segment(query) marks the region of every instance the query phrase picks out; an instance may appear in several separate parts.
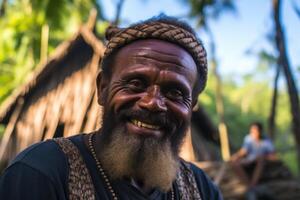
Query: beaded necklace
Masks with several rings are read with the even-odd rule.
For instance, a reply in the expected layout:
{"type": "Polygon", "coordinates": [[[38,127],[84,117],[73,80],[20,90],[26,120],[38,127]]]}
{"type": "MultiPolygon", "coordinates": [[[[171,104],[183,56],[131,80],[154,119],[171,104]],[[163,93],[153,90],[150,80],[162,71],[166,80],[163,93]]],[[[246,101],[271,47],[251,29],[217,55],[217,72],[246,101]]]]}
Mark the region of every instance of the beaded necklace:
{"type": "MultiPolygon", "coordinates": [[[[90,134],[88,140],[88,145],[92,155],[96,163],[96,165],[100,173],[103,178],[106,185],[113,199],[114,200],[118,200],[118,198],[111,184],[109,179],[104,170],[98,158],[97,157],[96,153],[92,140],[94,134],[90,134]]],[[[171,200],[175,200],[175,197],[173,189],[171,189],[171,200]]]]}

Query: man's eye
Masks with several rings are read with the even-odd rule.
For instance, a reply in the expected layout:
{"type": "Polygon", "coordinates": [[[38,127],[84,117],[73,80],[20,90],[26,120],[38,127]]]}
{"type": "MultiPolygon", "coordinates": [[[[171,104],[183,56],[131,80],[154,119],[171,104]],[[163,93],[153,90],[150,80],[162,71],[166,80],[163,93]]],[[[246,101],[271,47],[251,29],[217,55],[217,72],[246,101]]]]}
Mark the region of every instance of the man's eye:
{"type": "Polygon", "coordinates": [[[183,92],[177,89],[172,89],[168,91],[167,92],[167,97],[173,99],[182,99],[184,95],[183,96],[183,92]]]}
{"type": "Polygon", "coordinates": [[[128,82],[128,87],[129,85],[130,89],[137,90],[143,90],[145,88],[145,84],[142,80],[138,79],[133,79],[128,82]]]}

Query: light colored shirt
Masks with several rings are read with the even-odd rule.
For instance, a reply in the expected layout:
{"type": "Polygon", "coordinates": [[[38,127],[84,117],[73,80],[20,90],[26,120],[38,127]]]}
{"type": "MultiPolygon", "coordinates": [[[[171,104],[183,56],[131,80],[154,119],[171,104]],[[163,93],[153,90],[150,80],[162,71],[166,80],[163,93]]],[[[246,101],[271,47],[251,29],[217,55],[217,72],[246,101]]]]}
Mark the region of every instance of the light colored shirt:
{"type": "Polygon", "coordinates": [[[274,147],[270,139],[266,138],[261,139],[260,141],[256,141],[252,138],[250,134],[248,134],[244,139],[243,145],[242,148],[244,148],[246,150],[247,154],[245,158],[245,160],[249,161],[253,161],[254,160],[260,156],[265,156],[274,152],[274,147]]]}

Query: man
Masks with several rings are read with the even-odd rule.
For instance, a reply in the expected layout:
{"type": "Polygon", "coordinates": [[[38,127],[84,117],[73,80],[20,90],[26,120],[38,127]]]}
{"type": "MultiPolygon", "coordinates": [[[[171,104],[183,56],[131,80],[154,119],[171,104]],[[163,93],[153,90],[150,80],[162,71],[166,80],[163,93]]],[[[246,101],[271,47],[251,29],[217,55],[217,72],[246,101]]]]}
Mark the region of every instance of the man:
{"type": "Polygon", "coordinates": [[[109,28],[106,35],[108,42],[104,57],[101,64],[102,70],[97,79],[98,103],[104,107],[102,128],[94,133],[78,135],[67,139],[61,138],[43,142],[30,147],[19,155],[2,176],[0,186],[0,199],[147,199],[200,199],[205,200],[222,199],[218,190],[201,170],[195,166],[182,160],[178,156],[179,149],[191,120],[192,108],[196,104],[198,95],[205,87],[207,72],[206,54],[203,45],[197,38],[194,32],[187,24],[163,15],[137,24],[124,29],[113,27],[109,28]]]}

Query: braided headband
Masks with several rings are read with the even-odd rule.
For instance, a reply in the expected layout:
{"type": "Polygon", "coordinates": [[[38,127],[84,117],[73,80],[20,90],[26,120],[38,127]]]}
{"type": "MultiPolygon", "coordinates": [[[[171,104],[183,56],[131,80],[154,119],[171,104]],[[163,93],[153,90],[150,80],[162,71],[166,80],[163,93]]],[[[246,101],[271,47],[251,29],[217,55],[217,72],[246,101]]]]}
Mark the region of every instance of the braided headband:
{"type": "Polygon", "coordinates": [[[207,63],[206,52],[201,42],[195,35],[195,34],[173,23],[166,21],[147,21],[125,28],[109,27],[106,32],[106,37],[108,41],[104,54],[103,61],[110,55],[118,49],[124,46],[137,40],[146,39],[157,39],[170,42],[176,44],[180,46],[190,53],[194,60],[197,66],[198,74],[198,87],[197,89],[200,93],[204,88],[206,83],[207,75],[207,63]]]}

